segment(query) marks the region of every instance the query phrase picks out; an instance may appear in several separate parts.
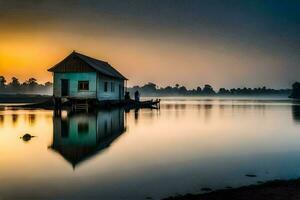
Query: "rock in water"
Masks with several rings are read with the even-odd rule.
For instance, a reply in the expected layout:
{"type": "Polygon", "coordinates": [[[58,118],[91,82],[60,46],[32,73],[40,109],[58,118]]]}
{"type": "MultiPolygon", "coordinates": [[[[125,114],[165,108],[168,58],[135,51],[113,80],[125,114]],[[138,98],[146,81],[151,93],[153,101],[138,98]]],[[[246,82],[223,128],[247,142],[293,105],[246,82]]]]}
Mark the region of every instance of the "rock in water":
{"type": "Polygon", "coordinates": [[[244,176],[249,177],[253,178],[258,176],[254,174],[247,174],[244,176]]]}
{"type": "Polygon", "coordinates": [[[28,141],[32,139],[30,138],[36,137],[31,135],[27,133],[25,134],[21,137],[23,140],[24,141],[28,141]]]}

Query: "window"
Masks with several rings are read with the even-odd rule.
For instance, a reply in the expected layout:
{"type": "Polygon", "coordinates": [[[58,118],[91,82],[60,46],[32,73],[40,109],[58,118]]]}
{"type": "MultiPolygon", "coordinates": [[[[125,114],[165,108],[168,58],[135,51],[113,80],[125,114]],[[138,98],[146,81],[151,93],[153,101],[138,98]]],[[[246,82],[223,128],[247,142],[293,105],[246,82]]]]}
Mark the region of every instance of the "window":
{"type": "Polygon", "coordinates": [[[111,92],[114,92],[115,91],[115,87],[113,82],[111,82],[111,92]]]}
{"type": "Polygon", "coordinates": [[[104,91],[107,92],[108,90],[108,82],[104,82],[104,91]]]}
{"type": "Polygon", "coordinates": [[[78,90],[89,90],[89,81],[78,81],[78,90]]]}

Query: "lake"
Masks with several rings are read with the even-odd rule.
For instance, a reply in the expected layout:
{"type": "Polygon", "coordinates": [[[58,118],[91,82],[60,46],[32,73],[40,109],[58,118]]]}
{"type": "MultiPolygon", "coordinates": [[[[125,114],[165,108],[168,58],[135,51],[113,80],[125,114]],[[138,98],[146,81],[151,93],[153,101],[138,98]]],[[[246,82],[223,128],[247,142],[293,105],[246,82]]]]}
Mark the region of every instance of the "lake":
{"type": "Polygon", "coordinates": [[[126,113],[123,109],[101,110],[88,114],[82,113],[69,113],[64,111],[59,115],[54,115],[52,110],[23,110],[3,108],[0,111],[0,199],[100,199],[145,199],[149,197],[157,199],[177,194],[194,193],[200,193],[202,188],[207,187],[217,189],[253,184],[262,181],[277,179],[287,179],[300,177],[300,104],[287,99],[223,98],[165,98],[161,103],[160,110],[150,109],[132,110],[126,113]],[[20,137],[26,133],[36,136],[29,141],[23,141],[20,137]],[[247,177],[246,174],[256,175],[256,177],[247,177]]]}

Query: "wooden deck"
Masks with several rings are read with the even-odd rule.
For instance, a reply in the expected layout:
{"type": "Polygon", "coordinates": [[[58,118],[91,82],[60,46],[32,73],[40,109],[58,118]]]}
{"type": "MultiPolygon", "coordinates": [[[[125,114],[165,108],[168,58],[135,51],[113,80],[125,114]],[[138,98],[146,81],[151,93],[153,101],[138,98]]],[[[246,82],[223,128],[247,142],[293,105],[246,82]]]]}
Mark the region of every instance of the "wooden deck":
{"type": "Polygon", "coordinates": [[[55,99],[54,109],[58,109],[59,110],[63,108],[71,109],[73,111],[84,111],[88,112],[91,108],[95,109],[100,108],[108,108],[119,107],[123,107],[127,109],[135,109],[144,108],[159,109],[160,107],[160,99],[144,101],[136,101],[131,99],[129,100],[121,100],[107,101],[109,100],[103,101],[99,101],[96,99],[68,98],[67,101],[63,101],[60,99],[55,99]]]}

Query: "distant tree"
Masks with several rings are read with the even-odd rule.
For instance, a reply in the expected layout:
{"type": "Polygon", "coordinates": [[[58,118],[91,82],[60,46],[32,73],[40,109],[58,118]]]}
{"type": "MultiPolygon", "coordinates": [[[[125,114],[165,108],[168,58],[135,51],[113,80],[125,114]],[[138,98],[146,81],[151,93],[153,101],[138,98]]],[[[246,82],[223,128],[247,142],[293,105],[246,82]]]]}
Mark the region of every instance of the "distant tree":
{"type": "Polygon", "coordinates": [[[4,87],[6,82],[6,80],[4,76],[0,76],[0,87],[4,87]]]}
{"type": "Polygon", "coordinates": [[[164,94],[172,94],[173,92],[173,88],[170,86],[168,86],[164,88],[162,92],[164,94]]]}
{"type": "Polygon", "coordinates": [[[132,89],[136,91],[136,90],[140,90],[141,88],[138,86],[133,86],[132,89]]]}
{"type": "Polygon", "coordinates": [[[44,85],[47,87],[52,87],[53,85],[54,84],[50,82],[46,82],[44,85]]]}
{"type": "Polygon", "coordinates": [[[191,89],[193,90],[187,90],[187,95],[197,95],[197,90],[195,89],[191,89]]]}
{"type": "Polygon", "coordinates": [[[186,87],[182,86],[177,90],[179,90],[179,94],[184,95],[188,92],[187,91],[186,87]]]}
{"type": "Polygon", "coordinates": [[[157,88],[156,84],[149,82],[148,84],[144,85],[141,89],[145,92],[152,93],[156,91],[156,86],[157,88]]]}
{"type": "Polygon", "coordinates": [[[240,93],[241,91],[241,94],[245,95],[249,94],[249,92],[248,88],[244,87],[245,88],[241,89],[240,93]]]}
{"type": "MultiPolygon", "coordinates": [[[[174,87],[170,86],[166,86],[165,88],[159,87],[156,84],[152,83],[148,83],[141,87],[137,86],[133,86],[132,88],[128,88],[128,90],[132,95],[136,90],[140,91],[141,95],[147,96],[148,95],[168,96],[181,95],[187,96],[196,95],[213,95],[217,93],[214,90],[210,85],[206,84],[203,88],[203,90],[200,86],[195,89],[190,89],[190,90],[185,87],[178,84],[177,83],[174,87]]],[[[279,90],[269,89],[265,87],[257,88],[249,88],[245,87],[243,88],[234,88],[230,89],[222,88],[219,89],[217,94],[220,95],[252,95],[273,94],[277,94],[288,95],[291,90],[289,89],[283,89],[279,90]]]]}
{"type": "Polygon", "coordinates": [[[211,86],[207,84],[206,84],[203,89],[202,92],[202,93],[206,95],[215,94],[215,92],[212,87],[213,86],[211,86]]]}
{"type": "Polygon", "coordinates": [[[53,90],[53,83],[49,82],[45,82],[47,83],[43,83],[45,84],[43,85],[38,86],[40,87],[40,91],[46,94],[51,94],[53,90]]]}
{"type": "Polygon", "coordinates": [[[300,82],[295,82],[292,86],[292,92],[290,96],[290,98],[299,99],[300,99],[300,82]]]}
{"type": "Polygon", "coordinates": [[[36,88],[38,85],[37,80],[34,78],[29,78],[26,82],[25,80],[25,85],[23,82],[24,85],[28,87],[28,89],[32,90],[36,88]]]}
{"type": "Polygon", "coordinates": [[[10,81],[9,85],[14,88],[19,88],[21,84],[20,83],[18,79],[19,78],[13,77],[11,79],[11,83],[10,81]]]}
{"type": "Polygon", "coordinates": [[[16,92],[20,90],[21,90],[21,84],[18,79],[19,78],[13,77],[12,76],[11,81],[8,85],[7,88],[8,92],[16,92]]]}
{"type": "Polygon", "coordinates": [[[0,76],[0,90],[2,93],[5,89],[6,85],[5,86],[6,80],[4,76],[0,76]]]}
{"type": "Polygon", "coordinates": [[[30,78],[28,81],[29,85],[34,86],[38,85],[37,81],[38,80],[34,78],[30,78]]]}
{"type": "Polygon", "coordinates": [[[223,95],[231,94],[230,93],[230,91],[224,88],[220,88],[218,92],[218,94],[223,95]]]}
{"type": "Polygon", "coordinates": [[[199,95],[202,91],[201,87],[198,86],[196,90],[196,91],[199,95]]]}
{"type": "Polygon", "coordinates": [[[23,82],[21,86],[23,92],[24,91],[26,93],[31,92],[29,93],[35,92],[36,89],[37,91],[38,85],[37,80],[34,78],[29,78],[29,79],[23,82]]]}

